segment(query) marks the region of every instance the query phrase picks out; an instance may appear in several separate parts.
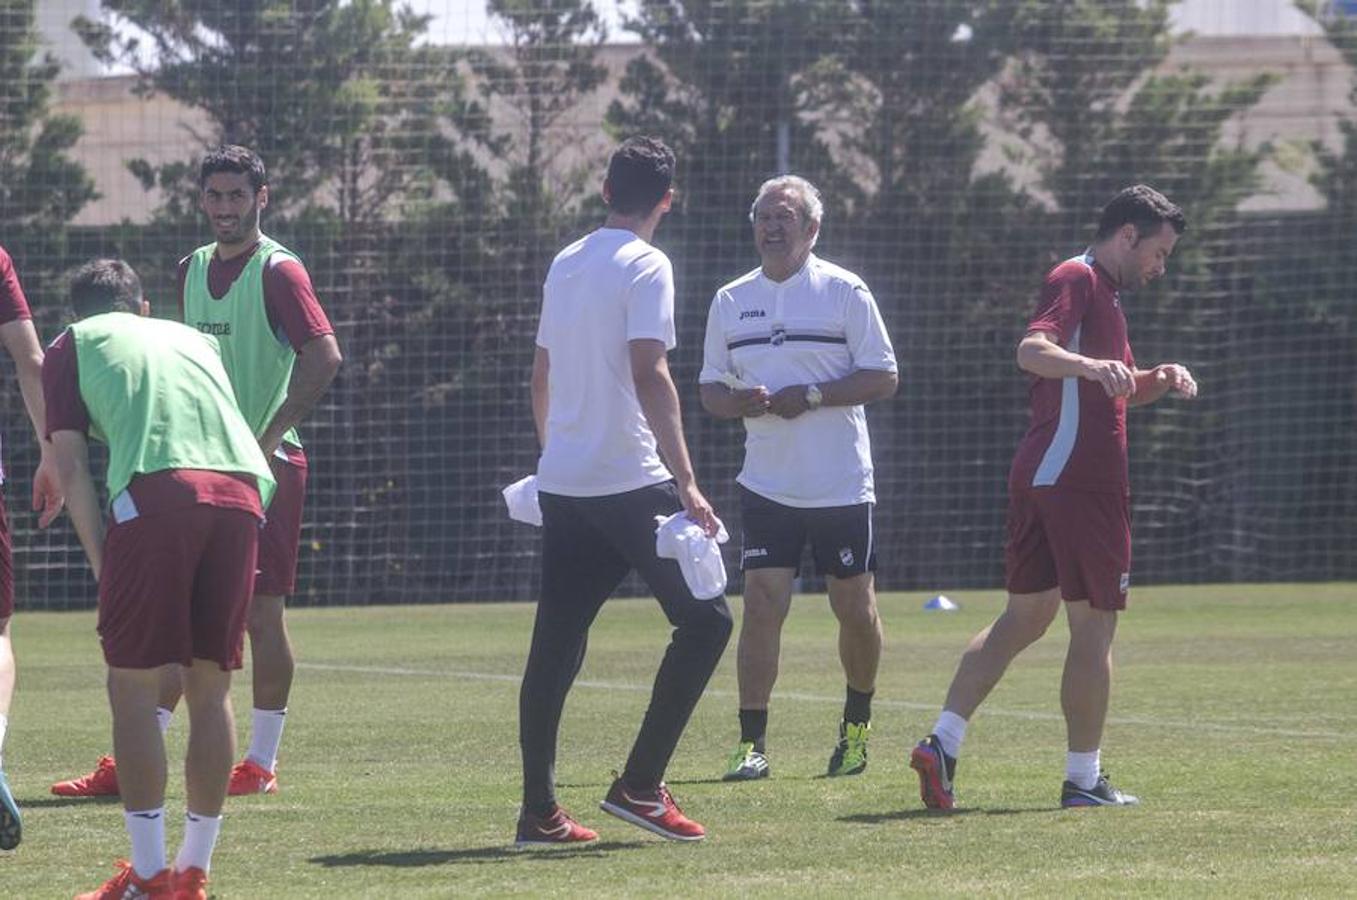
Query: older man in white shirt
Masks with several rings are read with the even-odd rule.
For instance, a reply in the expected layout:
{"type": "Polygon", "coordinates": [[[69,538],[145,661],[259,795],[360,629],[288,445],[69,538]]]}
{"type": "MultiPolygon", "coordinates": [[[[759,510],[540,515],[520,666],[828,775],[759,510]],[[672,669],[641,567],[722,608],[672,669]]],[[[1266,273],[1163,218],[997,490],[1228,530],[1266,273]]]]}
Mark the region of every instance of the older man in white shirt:
{"type": "Polygon", "coordinates": [[[778,670],[780,638],[805,544],[809,542],[818,572],[827,578],[830,605],[840,623],[839,652],[848,685],[838,742],[827,767],[829,776],[858,774],[866,768],[871,703],[882,644],[882,630],[875,599],[872,509],[875,502],[872,460],[863,404],[892,397],[899,385],[894,352],[874,298],[860,277],[813,255],[824,209],[817,189],[802,177],[784,176],[764,182],[750,212],[761,266],[718,290],[710,308],[700,382],[703,407],[718,418],[743,419],[747,431],[745,463],[739,476],[743,534],[744,608],[738,651],[741,739],[728,764],[725,780],[751,780],[769,775],[766,739],[768,705],[778,670]]]}

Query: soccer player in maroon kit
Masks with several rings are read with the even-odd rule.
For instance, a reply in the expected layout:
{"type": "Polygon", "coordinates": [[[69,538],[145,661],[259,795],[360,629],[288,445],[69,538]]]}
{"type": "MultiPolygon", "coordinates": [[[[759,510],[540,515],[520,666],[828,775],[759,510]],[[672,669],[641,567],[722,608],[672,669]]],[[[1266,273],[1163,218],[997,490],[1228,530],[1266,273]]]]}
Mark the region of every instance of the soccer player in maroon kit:
{"type": "MultiPolygon", "coordinates": [[[[257,428],[260,445],[269,458],[279,487],[259,542],[259,569],[248,627],[253,667],[253,702],[251,740],[245,757],[232,771],[230,794],[276,793],[278,784],[275,769],[295,664],[285,620],[285,597],[294,592],[308,462],[294,428],[311,410],[338,371],[343,359],[332,326],[319,302],[302,261],[261,232],[261,213],[268,206],[269,190],[263,161],[250,149],[229,144],[207,153],[200,170],[200,202],[216,241],[180,261],[178,276],[179,316],[187,324],[217,337],[223,347],[224,362],[247,420],[257,428]],[[247,399],[260,393],[246,388],[260,377],[246,365],[233,364],[232,342],[270,343],[269,352],[295,356],[283,404],[267,417],[247,399]],[[191,290],[223,307],[204,316],[184,302],[191,290]],[[249,321],[266,317],[267,329],[249,329],[249,321]],[[263,304],[261,310],[243,308],[245,304],[263,304]]],[[[52,793],[65,796],[117,795],[116,763],[106,755],[91,774],[52,785],[52,793]]],[[[165,677],[157,715],[164,730],[179,699],[178,678],[165,677]]]]}
{"type": "Polygon", "coordinates": [[[1128,340],[1120,292],[1137,290],[1161,275],[1186,222],[1182,211],[1154,189],[1138,184],[1119,192],[1103,210],[1094,243],[1086,252],[1055,267],[1045,279],[1037,309],[1017,350],[1017,365],[1031,376],[1031,426],[1017,449],[1010,474],[1006,558],[1008,605],[998,619],[972,639],[961,659],[934,730],[913,751],[910,764],[919,774],[923,803],[934,810],[954,808],[953,775],[968,721],[1020,652],[1041,637],[1063,604],[1071,633],[1061,692],[1068,741],[1067,770],[1060,803],[1065,807],[1136,804],[1139,800],[1112,787],[1100,768],[1100,746],[1110,691],[1112,643],[1119,611],[1125,608],[1130,579],[1131,541],[1125,408],[1154,402],[1169,393],[1191,400],[1198,388],[1188,369],[1176,363],[1138,370],[1128,340]]]}
{"type": "MultiPolygon", "coordinates": [[[[62,500],[50,447],[40,439],[45,426],[45,409],[41,387],[42,350],[27,302],[9,254],[0,246],[0,342],[15,363],[21,392],[42,449],[41,461],[33,484],[33,508],[42,510],[39,523],[44,528],[61,512],[62,500]]],[[[8,722],[7,718],[15,683],[15,664],[10,635],[10,622],[14,609],[14,591],[10,532],[2,498],[0,498],[0,850],[14,849],[21,841],[21,819],[3,771],[3,746],[8,722]]]]}

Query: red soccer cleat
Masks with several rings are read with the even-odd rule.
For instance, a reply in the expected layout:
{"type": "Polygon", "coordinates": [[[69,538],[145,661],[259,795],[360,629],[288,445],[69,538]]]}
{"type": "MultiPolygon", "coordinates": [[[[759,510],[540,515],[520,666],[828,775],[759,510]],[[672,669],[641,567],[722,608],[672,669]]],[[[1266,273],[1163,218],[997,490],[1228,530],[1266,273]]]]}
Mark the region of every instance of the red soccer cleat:
{"type": "Polygon", "coordinates": [[[705,838],[705,830],[703,826],[685,816],[674,801],[666,785],[662,782],[654,788],[643,790],[630,790],[619,777],[613,783],[605,799],[600,805],[601,809],[617,817],[671,840],[684,841],[696,841],[705,838]]]}
{"type": "Polygon", "coordinates": [[[557,806],[550,816],[538,816],[523,810],[518,821],[515,845],[520,848],[539,846],[556,846],[588,843],[597,840],[598,836],[596,832],[578,823],[565,812],[561,807],[557,806]]]}
{"type": "Polygon", "coordinates": [[[909,762],[910,767],[918,773],[921,798],[926,808],[934,810],[951,810],[955,808],[953,781],[954,759],[947,757],[935,735],[930,734],[913,749],[909,762]]]}
{"type": "Polygon", "coordinates": [[[143,880],[136,875],[130,863],[124,860],[120,860],[115,863],[119,870],[118,874],[106,882],[97,890],[77,895],[74,900],[175,900],[171,870],[167,868],[163,869],[150,879],[143,880]]]}
{"type": "Polygon", "coordinates": [[[203,869],[196,867],[190,867],[183,871],[176,871],[173,876],[173,900],[207,900],[206,888],[207,876],[203,869]]]}
{"type": "Polygon", "coordinates": [[[227,794],[232,796],[262,793],[267,794],[277,793],[278,787],[276,774],[268,771],[249,758],[245,758],[232,769],[227,794]]]}
{"type": "Polygon", "coordinates": [[[85,776],[53,784],[50,789],[51,793],[58,796],[81,797],[118,796],[120,792],[117,776],[116,763],[112,756],[101,756],[94,771],[85,776]]]}

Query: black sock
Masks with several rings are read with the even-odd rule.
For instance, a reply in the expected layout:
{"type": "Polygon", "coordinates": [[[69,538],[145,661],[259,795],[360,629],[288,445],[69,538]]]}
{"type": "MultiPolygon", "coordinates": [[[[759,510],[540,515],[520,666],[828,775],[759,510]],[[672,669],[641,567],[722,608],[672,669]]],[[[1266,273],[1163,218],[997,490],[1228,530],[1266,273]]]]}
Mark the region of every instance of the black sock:
{"type": "Polygon", "coordinates": [[[767,709],[739,709],[739,717],[742,743],[753,742],[755,750],[761,753],[766,752],[765,744],[768,715],[767,709]]]}
{"type": "Polygon", "coordinates": [[[864,724],[870,721],[871,715],[871,702],[874,692],[859,692],[848,685],[843,715],[844,722],[852,724],[864,724]]]}

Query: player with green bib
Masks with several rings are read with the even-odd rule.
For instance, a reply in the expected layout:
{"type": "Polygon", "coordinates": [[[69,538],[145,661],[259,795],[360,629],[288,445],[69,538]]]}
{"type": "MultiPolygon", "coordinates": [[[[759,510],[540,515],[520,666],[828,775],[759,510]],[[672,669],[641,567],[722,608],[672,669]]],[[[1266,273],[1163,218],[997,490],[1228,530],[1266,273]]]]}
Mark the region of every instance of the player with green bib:
{"type": "Polygon", "coordinates": [[[79,320],[54,341],[43,364],[42,381],[47,413],[46,429],[71,518],[98,582],[98,630],[105,660],[126,827],[132,846],[131,861],[99,889],[79,896],[85,900],[131,897],[203,898],[235,751],[234,725],[229,696],[231,672],[241,667],[245,627],[253,591],[261,522],[276,488],[268,461],[237,407],[215,340],[171,321],[149,319],[138,278],[126,263],[105,258],[82,266],[71,284],[71,300],[79,320]],[[157,701],[166,675],[180,683],[190,709],[184,841],[173,867],[167,864],[165,844],[166,750],[156,723],[157,701]],[[89,440],[108,445],[107,506],[100,504],[90,471],[89,440]]]}

